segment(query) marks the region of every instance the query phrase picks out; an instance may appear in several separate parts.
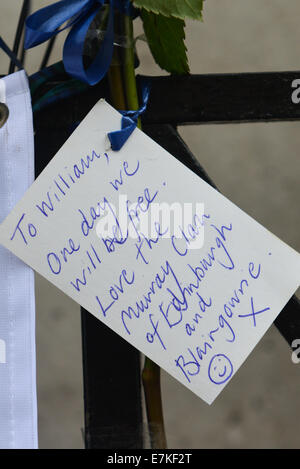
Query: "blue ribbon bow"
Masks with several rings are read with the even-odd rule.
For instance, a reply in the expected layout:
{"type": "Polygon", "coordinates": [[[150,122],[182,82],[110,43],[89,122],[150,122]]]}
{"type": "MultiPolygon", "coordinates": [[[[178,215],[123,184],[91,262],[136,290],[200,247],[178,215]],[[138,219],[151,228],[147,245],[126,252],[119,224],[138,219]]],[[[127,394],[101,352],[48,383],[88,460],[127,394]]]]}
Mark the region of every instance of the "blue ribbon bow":
{"type": "Polygon", "coordinates": [[[119,151],[135,129],[137,125],[138,118],[146,109],[149,97],[150,91],[150,82],[146,79],[142,79],[142,105],[139,110],[133,111],[134,110],[124,111],[119,111],[122,115],[121,126],[121,130],[111,132],[107,134],[111,144],[111,149],[114,151],[119,151]]]}
{"type": "MultiPolygon", "coordinates": [[[[65,42],[63,52],[63,61],[66,72],[78,79],[90,85],[96,84],[106,75],[112,59],[114,36],[114,6],[127,15],[136,16],[136,11],[129,0],[109,0],[109,13],[106,32],[100,49],[91,65],[85,71],[83,63],[83,54],[85,38],[91,23],[104,4],[106,0],[63,0],[37,11],[28,17],[26,21],[25,42],[25,49],[41,44],[65,29],[71,27],[65,42]],[[60,27],[66,22],[66,26],[60,27]]],[[[150,89],[148,82],[142,82],[142,97],[143,103],[140,109],[136,111],[121,111],[122,117],[120,130],[107,133],[110,141],[112,150],[119,151],[137,126],[138,117],[146,110],[150,89]]]]}
{"type": "Polygon", "coordinates": [[[85,71],[83,63],[83,54],[85,38],[90,25],[97,14],[105,3],[105,0],[62,0],[39,10],[28,17],[26,21],[25,42],[24,47],[27,49],[35,46],[41,44],[65,29],[71,27],[71,29],[64,44],[63,55],[63,60],[66,71],[74,77],[90,85],[95,85],[106,75],[112,59],[114,34],[114,8],[115,6],[124,13],[128,14],[132,14],[132,6],[129,0],[109,0],[109,13],[106,32],[101,46],[99,51],[91,65],[85,71]],[[60,26],[67,22],[66,26],[62,27],[60,26]]]}

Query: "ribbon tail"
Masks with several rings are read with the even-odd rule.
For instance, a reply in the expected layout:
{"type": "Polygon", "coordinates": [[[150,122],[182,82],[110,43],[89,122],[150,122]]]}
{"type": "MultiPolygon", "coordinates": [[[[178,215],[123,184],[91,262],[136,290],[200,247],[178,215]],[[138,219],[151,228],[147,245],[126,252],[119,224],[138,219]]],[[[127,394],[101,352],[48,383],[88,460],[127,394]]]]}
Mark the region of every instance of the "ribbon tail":
{"type": "Polygon", "coordinates": [[[114,25],[114,9],[113,0],[110,1],[109,14],[107,28],[104,38],[99,51],[91,65],[85,70],[83,62],[84,43],[86,34],[92,21],[100,9],[101,5],[98,6],[78,22],[69,33],[64,45],[63,56],[63,61],[67,72],[74,77],[90,85],[94,85],[100,81],[106,74],[111,63],[113,51],[114,25]]]}
{"type": "Polygon", "coordinates": [[[108,137],[111,144],[111,149],[114,151],[119,151],[131,135],[132,133],[135,129],[137,125],[133,120],[128,117],[123,116],[122,119],[122,129],[120,130],[111,132],[107,134],[108,137]]]}
{"type": "Polygon", "coordinates": [[[147,79],[143,79],[141,85],[142,83],[142,105],[139,110],[119,111],[122,115],[121,130],[111,132],[107,134],[111,144],[111,149],[114,151],[119,151],[130,136],[136,127],[138,118],[146,109],[149,98],[150,92],[150,81],[147,79]]]}
{"type": "Polygon", "coordinates": [[[39,10],[28,17],[25,24],[26,24],[24,48],[28,49],[44,42],[65,29],[77,22],[82,16],[86,14],[87,10],[94,4],[94,0],[62,0],[39,10]],[[59,30],[59,27],[68,21],[67,25],[59,30]]]}

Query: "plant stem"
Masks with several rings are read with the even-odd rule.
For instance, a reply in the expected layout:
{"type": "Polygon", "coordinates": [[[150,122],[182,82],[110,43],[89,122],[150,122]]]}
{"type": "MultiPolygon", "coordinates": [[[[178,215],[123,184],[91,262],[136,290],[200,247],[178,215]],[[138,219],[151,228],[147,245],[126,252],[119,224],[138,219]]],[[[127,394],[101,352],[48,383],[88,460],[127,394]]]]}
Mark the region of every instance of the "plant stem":
{"type": "MultiPolygon", "coordinates": [[[[114,46],[112,62],[108,72],[108,79],[110,91],[111,103],[116,109],[121,110],[125,110],[126,108],[125,92],[123,84],[122,75],[122,66],[121,68],[122,58],[118,47],[114,46]]],[[[120,16],[116,11],[115,29],[115,33],[119,33],[120,27],[120,16]]]]}
{"type": "MultiPolygon", "coordinates": [[[[124,33],[125,37],[128,42],[125,46],[124,59],[124,63],[123,67],[125,83],[126,100],[127,100],[128,109],[132,110],[136,110],[139,108],[138,95],[137,90],[135,73],[134,66],[134,50],[133,43],[134,45],[133,34],[133,24],[131,16],[124,15],[124,33]]],[[[139,117],[137,126],[141,129],[141,121],[139,117]]]]}
{"type": "Polygon", "coordinates": [[[161,390],[161,371],[159,366],[147,357],[145,357],[145,362],[142,377],[145,395],[146,406],[150,438],[152,449],[163,449],[167,448],[167,444],[164,423],[161,390]]]}
{"type": "Polygon", "coordinates": [[[122,78],[121,68],[118,64],[120,58],[117,49],[114,49],[112,63],[109,69],[108,74],[108,79],[110,91],[111,103],[116,109],[121,110],[126,110],[125,96],[123,87],[122,78]]]}
{"type": "Polygon", "coordinates": [[[138,100],[134,67],[134,52],[132,44],[133,40],[133,26],[132,21],[130,17],[124,14],[124,32],[125,40],[128,41],[125,45],[124,58],[124,62],[123,66],[125,79],[125,86],[128,103],[128,106],[132,106],[132,110],[137,110],[139,105],[138,100]]]}

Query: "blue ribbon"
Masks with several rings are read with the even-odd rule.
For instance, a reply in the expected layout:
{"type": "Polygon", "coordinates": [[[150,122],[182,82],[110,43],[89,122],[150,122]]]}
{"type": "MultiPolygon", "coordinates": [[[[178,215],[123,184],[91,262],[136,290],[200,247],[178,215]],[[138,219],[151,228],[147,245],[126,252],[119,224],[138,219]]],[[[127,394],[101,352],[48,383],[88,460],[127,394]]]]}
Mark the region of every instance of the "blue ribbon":
{"type": "Polygon", "coordinates": [[[111,144],[111,149],[114,151],[119,151],[135,129],[137,125],[138,118],[146,109],[149,97],[150,91],[150,83],[147,79],[143,79],[142,84],[142,105],[139,110],[133,111],[134,110],[124,111],[119,111],[122,115],[121,125],[121,129],[117,131],[113,131],[107,134],[111,144]]]}
{"type": "Polygon", "coordinates": [[[112,59],[114,34],[114,6],[118,7],[123,13],[130,14],[134,14],[130,0],[109,0],[109,13],[106,32],[100,49],[91,65],[85,71],[83,63],[83,54],[85,38],[87,32],[93,20],[104,4],[106,0],[62,0],[39,10],[28,17],[26,21],[25,42],[24,47],[27,49],[35,46],[41,44],[65,29],[71,27],[71,29],[65,41],[63,52],[63,60],[66,71],[74,77],[90,85],[95,85],[106,75],[112,59]],[[68,24],[64,27],[60,27],[66,22],[68,24]]]}

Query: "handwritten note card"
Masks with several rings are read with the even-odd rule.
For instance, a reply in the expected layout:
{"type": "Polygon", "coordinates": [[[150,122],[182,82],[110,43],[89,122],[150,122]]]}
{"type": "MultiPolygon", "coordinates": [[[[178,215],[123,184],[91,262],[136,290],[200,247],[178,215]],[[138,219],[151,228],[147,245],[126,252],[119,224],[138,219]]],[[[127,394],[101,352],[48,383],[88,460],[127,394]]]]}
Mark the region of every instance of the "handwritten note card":
{"type": "MultiPolygon", "coordinates": [[[[277,238],[203,181],[137,128],[119,152],[108,150],[107,132],[120,129],[120,114],[104,101],[100,100],[54,158],[0,227],[0,242],[50,281],[207,402],[211,403],[225,386],[272,323],[299,285],[300,255],[277,238]]],[[[107,356],[115,351],[107,349],[107,356]]]]}

